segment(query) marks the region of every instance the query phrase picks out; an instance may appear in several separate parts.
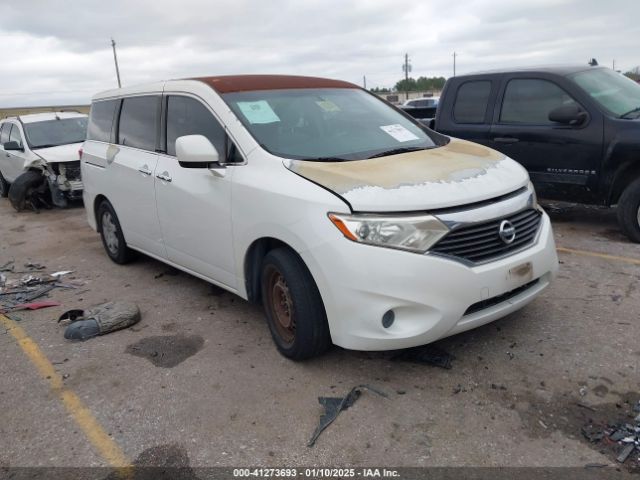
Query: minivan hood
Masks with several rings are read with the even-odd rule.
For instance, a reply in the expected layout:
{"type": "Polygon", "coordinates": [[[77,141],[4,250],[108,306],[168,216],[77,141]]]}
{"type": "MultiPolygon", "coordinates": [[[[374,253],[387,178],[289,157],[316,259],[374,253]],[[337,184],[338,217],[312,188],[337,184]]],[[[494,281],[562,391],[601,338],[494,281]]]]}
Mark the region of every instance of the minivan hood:
{"type": "Polygon", "coordinates": [[[44,148],[32,150],[35,153],[49,163],[57,163],[73,161],[79,161],[79,150],[83,143],[72,143],[74,144],[61,145],[53,147],[44,148]]]}
{"type": "Polygon", "coordinates": [[[481,145],[459,139],[451,138],[447,146],[366,160],[338,162],[318,162],[302,160],[285,160],[285,166],[291,171],[339,195],[349,203],[354,211],[376,212],[409,211],[443,208],[478,202],[509,193],[528,184],[529,175],[523,167],[503,154],[481,145]]]}

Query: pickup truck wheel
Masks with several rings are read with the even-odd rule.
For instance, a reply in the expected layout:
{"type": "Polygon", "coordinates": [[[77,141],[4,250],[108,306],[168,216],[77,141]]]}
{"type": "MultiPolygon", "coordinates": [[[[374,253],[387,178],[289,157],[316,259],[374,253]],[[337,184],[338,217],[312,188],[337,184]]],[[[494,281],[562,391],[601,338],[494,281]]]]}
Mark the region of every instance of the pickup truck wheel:
{"type": "Polygon", "coordinates": [[[633,242],[640,243],[640,179],[637,179],[626,188],[619,199],[617,213],[619,225],[622,230],[633,242]]]}
{"type": "Polygon", "coordinates": [[[112,206],[108,201],[103,201],[98,208],[97,214],[98,226],[104,247],[107,254],[111,260],[118,264],[126,264],[135,258],[135,252],[127,247],[121,227],[115,211],[112,206]]]}
{"type": "Polygon", "coordinates": [[[48,187],[44,177],[41,172],[33,170],[28,170],[18,176],[9,188],[8,195],[10,201],[15,210],[19,212],[29,207],[36,211],[42,205],[47,206],[44,200],[48,187]]]}
{"type": "Polygon", "coordinates": [[[9,190],[10,186],[8,182],[3,177],[1,171],[0,174],[0,197],[5,199],[8,195],[9,190]]]}
{"type": "Polygon", "coordinates": [[[330,347],[331,341],[325,310],[319,291],[310,273],[299,256],[284,247],[269,251],[262,262],[261,277],[262,299],[266,317],[274,341],[281,354],[293,360],[301,360],[320,355],[330,347]]]}

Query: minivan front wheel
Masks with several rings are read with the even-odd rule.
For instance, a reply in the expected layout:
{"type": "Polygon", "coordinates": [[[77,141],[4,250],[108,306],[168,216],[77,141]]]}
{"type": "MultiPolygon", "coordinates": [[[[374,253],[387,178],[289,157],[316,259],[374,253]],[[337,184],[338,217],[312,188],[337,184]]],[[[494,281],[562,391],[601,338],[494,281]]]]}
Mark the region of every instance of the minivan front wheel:
{"type": "Polygon", "coordinates": [[[619,199],[617,212],[619,225],[625,235],[629,237],[633,242],[640,243],[640,179],[635,179],[624,191],[619,199]]]}
{"type": "Polygon", "coordinates": [[[269,252],[262,261],[261,278],[261,287],[262,301],[270,331],[278,349],[283,355],[294,360],[301,360],[320,355],[332,345],[325,311],[319,291],[311,275],[301,258],[289,249],[279,248],[269,252]]]}
{"type": "Polygon", "coordinates": [[[111,204],[107,201],[103,201],[98,208],[97,213],[97,217],[99,230],[105,251],[112,261],[119,264],[125,264],[132,260],[135,256],[133,251],[127,247],[121,227],[117,216],[111,204]]]}

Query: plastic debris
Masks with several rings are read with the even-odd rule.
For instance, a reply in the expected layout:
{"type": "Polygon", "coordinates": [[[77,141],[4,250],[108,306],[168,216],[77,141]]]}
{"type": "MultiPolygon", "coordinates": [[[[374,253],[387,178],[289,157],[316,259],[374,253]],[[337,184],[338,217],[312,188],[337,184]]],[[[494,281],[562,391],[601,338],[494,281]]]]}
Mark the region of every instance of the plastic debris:
{"type": "Polygon", "coordinates": [[[345,397],[318,397],[318,401],[324,407],[324,413],[321,415],[319,423],[307,445],[309,447],[313,447],[321,433],[337,418],[340,413],[353,405],[360,396],[363,390],[368,390],[381,396],[387,398],[387,394],[375,388],[368,385],[359,385],[352,388],[345,397]]]}
{"type": "Polygon", "coordinates": [[[415,347],[400,351],[401,352],[390,359],[430,365],[448,369],[452,369],[452,360],[456,358],[447,352],[433,345],[424,345],[426,346],[415,347]]]}
{"type": "Polygon", "coordinates": [[[141,317],[140,311],[136,304],[124,302],[108,302],[86,310],[76,309],[67,311],[59,318],[58,322],[67,321],[71,322],[64,331],[64,338],[72,340],[86,340],[93,337],[129,327],[139,322],[141,317]]]}
{"type": "Polygon", "coordinates": [[[75,272],[71,271],[59,271],[51,274],[50,276],[54,278],[59,278],[65,275],[67,275],[75,272]]]}
{"type": "MultiPolygon", "coordinates": [[[[633,423],[626,421],[619,421],[615,423],[599,424],[594,424],[592,420],[587,424],[582,427],[582,433],[585,438],[593,443],[615,448],[616,460],[620,463],[625,463],[632,453],[636,450],[640,453],[640,415],[634,418],[633,423]]],[[[638,464],[634,464],[634,465],[636,469],[638,464]]]]}

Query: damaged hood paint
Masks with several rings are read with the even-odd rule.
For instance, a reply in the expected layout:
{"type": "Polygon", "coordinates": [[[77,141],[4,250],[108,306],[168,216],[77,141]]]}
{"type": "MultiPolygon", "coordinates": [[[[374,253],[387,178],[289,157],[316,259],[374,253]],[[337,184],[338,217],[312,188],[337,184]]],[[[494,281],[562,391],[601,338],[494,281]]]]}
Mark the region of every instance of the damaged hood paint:
{"type": "Polygon", "coordinates": [[[83,143],[75,143],[73,144],[61,145],[53,147],[36,149],[32,151],[49,163],[57,163],[75,161],[79,161],[79,151],[83,143]]]}
{"type": "Polygon", "coordinates": [[[318,162],[299,160],[285,160],[284,165],[295,173],[334,192],[346,200],[355,211],[383,212],[388,211],[407,211],[443,208],[478,202],[509,193],[527,184],[529,180],[528,174],[524,168],[501,153],[478,144],[452,138],[447,145],[432,149],[366,160],[337,162],[318,162]]]}

